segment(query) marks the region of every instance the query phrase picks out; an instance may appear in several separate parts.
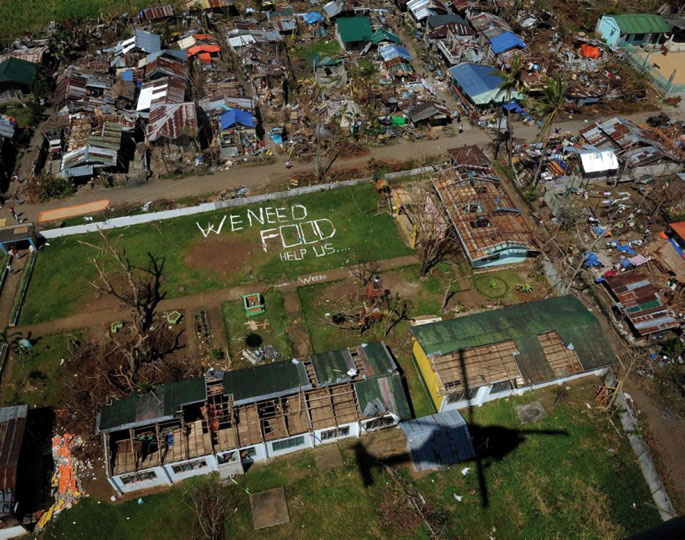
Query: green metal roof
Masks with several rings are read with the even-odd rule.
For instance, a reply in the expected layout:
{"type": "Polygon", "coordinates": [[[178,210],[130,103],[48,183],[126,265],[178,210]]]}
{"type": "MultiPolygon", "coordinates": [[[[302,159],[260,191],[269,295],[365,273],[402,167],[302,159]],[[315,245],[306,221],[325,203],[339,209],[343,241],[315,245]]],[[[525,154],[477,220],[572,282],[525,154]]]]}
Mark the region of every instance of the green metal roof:
{"type": "MultiPolygon", "coordinates": [[[[347,374],[348,370],[355,368],[355,364],[348,349],[344,349],[312,355],[310,358],[315,372],[318,385],[324,385],[347,381],[352,378],[347,374]]],[[[382,342],[373,342],[360,348],[360,359],[362,363],[364,374],[368,377],[384,376],[395,372],[397,368],[393,359],[382,342]]]]}
{"type": "Polygon", "coordinates": [[[427,355],[438,353],[444,354],[459,350],[510,340],[514,341],[521,354],[515,357],[525,379],[535,382],[554,378],[537,337],[544,332],[556,330],[565,344],[572,344],[584,369],[588,370],[613,363],[615,359],[613,352],[603,335],[603,331],[595,317],[574,296],[562,296],[498,309],[425,325],[412,327],[411,331],[427,355]]]}
{"type": "Polygon", "coordinates": [[[349,18],[339,18],[336,22],[341,40],[345,43],[354,42],[367,42],[371,41],[373,33],[371,27],[369,17],[351,17],[349,18]]]}
{"type": "Polygon", "coordinates": [[[9,58],[0,64],[0,83],[12,82],[28,86],[32,85],[36,76],[36,66],[34,63],[14,58],[9,58]]]}
{"type": "Polygon", "coordinates": [[[393,360],[390,356],[385,346],[382,342],[374,342],[364,346],[363,350],[368,360],[368,364],[365,365],[366,369],[374,375],[378,375],[378,376],[392,373],[396,370],[396,366],[393,360]]]}
{"type": "Polygon", "coordinates": [[[401,378],[399,374],[394,374],[389,376],[365,380],[354,383],[355,390],[359,401],[360,409],[363,415],[369,405],[369,409],[377,411],[375,414],[367,414],[364,416],[378,416],[385,411],[379,410],[373,403],[377,398],[386,409],[392,412],[402,419],[409,419],[411,416],[409,404],[404,390],[404,386],[401,378]]]}
{"type": "Polygon", "coordinates": [[[401,39],[397,36],[384,28],[380,28],[372,35],[371,40],[374,44],[376,44],[382,41],[390,41],[396,43],[401,43],[401,39]]]}
{"type": "Polygon", "coordinates": [[[145,394],[139,394],[133,393],[123,399],[115,401],[111,404],[102,408],[98,427],[99,431],[111,431],[141,424],[145,424],[174,416],[182,405],[201,402],[206,399],[206,387],[204,377],[157,385],[154,390],[145,394]]]}
{"type": "Polygon", "coordinates": [[[225,395],[233,395],[234,404],[238,404],[251,401],[255,398],[262,398],[279,395],[306,388],[311,388],[304,365],[300,363],[295,364],[291,361],[281,361],[238,370],[224,372],[223,387],[225,395]]]}
{"type": "Polygon", "coordinates": [[[615,15],[611,16],[616,22],[620,30],[621,34],[643,34],[662,33],[669,32],[669,28],[662,16],[649,14],[624,14],[620,15],[615,15]]]}
{"type": "Polygon", "coordinates": [[[330,384],[351,378],[346,374],[348,370],[355,367],[352,358],[346,349],[333,351],[313,355],[310,357],[316,377],[317,383],[320,385],[330,384]]]}

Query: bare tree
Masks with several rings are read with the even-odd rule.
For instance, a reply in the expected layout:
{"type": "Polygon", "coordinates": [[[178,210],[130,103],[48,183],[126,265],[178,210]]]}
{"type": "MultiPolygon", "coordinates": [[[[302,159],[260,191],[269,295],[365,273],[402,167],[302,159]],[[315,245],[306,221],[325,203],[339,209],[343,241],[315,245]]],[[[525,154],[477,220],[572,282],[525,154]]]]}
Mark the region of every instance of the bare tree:
{"type": "Polygon", "coordinates": [[[235,490],[231,490],[221,485],[217,473],[208,476],[195,478],[184,491],[184,503],[191,509],[198,531],[195,537],[208,540],[222,540],[224,536],[224,526],[227,520],[237,511],[238,499],[235,490]]]}
{"type": "Polygon", "coordinates": [[[458,248],[458,243],[454,229],[448,221],[442,209],[435,201],[425,183],[410,186],[407,190],[409,195],[407,204],[403,208],[414,229],[416,239],[415,246],[417,255],[420,261],[422,275],[426,275],[429,271],[448,256],[455,253],[458,248]]]}
{"type": "Polygon", "coordinates": [[[131,311],[131,331],[133,339],[120,348],[127,360],[130,375],[134,376],[142,365],[157,359],[161,356],[157,338],[164,328],[164,324],[156,324],[156,308],[165,295],[161,290],[161,282],[165,261],[147,252],[148,263],[146,267],[134,265],[129,258],[125,250],[119,246],[121,236],[113,243],[105,233],[100,231],[101,246],[84,241],[80,242],[94,249],[96,254],[90,260],[98,275],[97,279],[90,283],[94,288],[112,296],[131,311]]]}

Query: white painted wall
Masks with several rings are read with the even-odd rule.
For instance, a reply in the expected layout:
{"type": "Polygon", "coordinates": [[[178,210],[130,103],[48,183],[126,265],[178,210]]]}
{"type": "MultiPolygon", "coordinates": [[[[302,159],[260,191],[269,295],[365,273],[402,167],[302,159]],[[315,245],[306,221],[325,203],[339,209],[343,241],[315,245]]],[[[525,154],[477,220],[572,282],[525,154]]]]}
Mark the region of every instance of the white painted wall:
{"type": "Polygon", "coordinates": [[[609,368],[598,368],[598,369],[581,373],[536,384],[496,393],[490,393],[491,386],[480,387],[475,397],[471,400],[462,400],[458,402],[448,403],[444,397],[441,405],[440,412],[450,410],[466,408],[470,405],[480,406],[487,402],[515,395],[521,395],[530,390],[542,388],[555,385],[561,385],[566,382],[588,376],[595,375],[601,375],[609,368]]]}
{"type": "Polygon", "coordinates": [[[210,454],[206,456],[181,461],[167,464],[164,467],[173,483],[190,477],[209,473],[209,472],[218,470],[215,456],[210,454]],[[186,471],[175,473],[172,467],[184,464],[185,463],[191,463],[200,460],[204,460],[207,466],[186,471]]]}
{"type": "Polygon", "coordinates": [[[349,434],[345,436],[341,436],[334,438],[323,440],[322,437],[322,433],[329,431],[336,428],[330,428],[318,430],[315,430],[314,435],[314,443],[316,446],[331,443],[346,438],[359,436],[361,430],[359,422],[353,422],[355,423],[341,424],[338,428],[349,428],[349,434]]]}
{"type": "Polygon", "coordinates": [[[268,457],[274,457],[291,453],[299,451],[306,448],[314,448],[314,438],[311,433],[303,433],[305,434],[300,434],[284,439],[280,439],[273,441],[269,441],[267,444],[267,449],[268,457]],[[295,437],[304,437],[304,444],[295,447],[289,448],[282,450],[273,450],[273,443],[276,443],[280,441],[289,439],[295,437]]]}
{"type": "Polygon", "coordinates": [[[155,473],[156,477],[152,479],[140,481],[124,484],[120,478],[125,477],[135,473],[127,473],[110,477],[108,479],[113,488],[120,493],[127,493],[149,488],[167,485],[171,485],[172,481],[170,477],[163,466],[160,466],[137,471],[139,473],[146,473],[151,471],[155,473]]]}

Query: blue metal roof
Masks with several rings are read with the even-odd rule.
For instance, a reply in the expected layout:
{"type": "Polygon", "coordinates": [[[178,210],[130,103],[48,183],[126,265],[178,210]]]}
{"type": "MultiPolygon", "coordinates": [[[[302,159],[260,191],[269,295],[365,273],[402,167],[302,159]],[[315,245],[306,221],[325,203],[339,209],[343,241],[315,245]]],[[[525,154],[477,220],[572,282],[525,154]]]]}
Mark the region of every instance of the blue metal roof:
{"type": "Polygon", "coordinates": [[[526,49],[526,44],[522,41],[520,37],[513,33],[508,31],[489,39],[490,41],[492,50],[496,55],[516,48],[526,49]]]}
{"type": "Polygon", "coordinates": [[[467,63],[463,63],[452,67],[448,71],[463,92],[473,99],[479,95],[494,90],[499,89],[504,81],[504,79],[494,73],[496,68],[486,65],[467,63]]]}
{"type": "Polygon", "coordinates": [[[475,452],[466,422],[457,410],[449,410],[441,413],[399,423],[408,440],[408,447],[415,471],[419,471],[432,469],[475,458],[475,452]]]}
{"type": "Polygon", "coordinates": [[[383,59],[386,62],[398,57],[404,60],[411,61],[411,56],[407,49],[398,45],[387,45],[379,49],[379,53],[383,59]]]}
{"type": "Polygon", "coordinates": [[[224,130],[236,124],[238,124],[249,127],[255,127],[254,118],[251,113],[235,108],[229,108],[226,112],[222,114],[220,119],[221,123],[221,129],[224,130]]]}

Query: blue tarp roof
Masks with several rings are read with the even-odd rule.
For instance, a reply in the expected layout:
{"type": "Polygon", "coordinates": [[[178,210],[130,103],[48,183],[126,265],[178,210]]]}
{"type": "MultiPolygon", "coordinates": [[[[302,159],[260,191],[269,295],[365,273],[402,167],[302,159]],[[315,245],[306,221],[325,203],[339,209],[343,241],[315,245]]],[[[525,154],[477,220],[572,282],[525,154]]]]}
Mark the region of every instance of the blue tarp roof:
{"type": "Polygon", "coordinates": [[[505,32],[490,39],[492,51],[497,54],[516,48],[526,49],[526,46],[519,36],[511,32],[505,32]]]}
{"type": "Polygon", "coordinates": [[[133,73],[131,70],[121,71],[121,79],[125,81],[133,81],[133,73]]]}
{"type": "Polygon", "coordinates": [[[515,113],[519,113],[523,111],[523,110],[517,103],[512,101],[503,105],[503,108],[508,111],[512,111],[515,113]]]}
{"type": "Polygon", "coordinates": [[[238,124],[249,127],[255,127],[254,118],[252,114],[237,108],[231,108],[220,116],[221,128],[222,130],[226,129],[236,124],[238,124]]]}
{"type": "Polygon", "coordinates": [[[495,74],[496,68],[486,65],[467,63],[463,63],[452,67],[448,70],[453,79],[455,80],[464,93],[473,98],[479,95],[490,91],[499,89],[504,79],[495,74]]]}
{"type": "Polygon", "coordinates": [[[467,424],[457,410],[449,410],[441,413],[399,423],[408,440],[408,447],[415,471],[432,469],[471,459],[475,456],[474,450],[467,424]]]}
{"type": "Polygon", "coordinates": [[[323,20],[323,16],[319,13],[315,11],[311,11],[313,12],[306,13],[303,18],[306,24],[313,24],[315,23],[323,20]]]}

